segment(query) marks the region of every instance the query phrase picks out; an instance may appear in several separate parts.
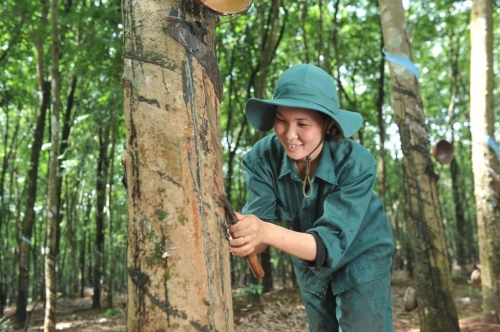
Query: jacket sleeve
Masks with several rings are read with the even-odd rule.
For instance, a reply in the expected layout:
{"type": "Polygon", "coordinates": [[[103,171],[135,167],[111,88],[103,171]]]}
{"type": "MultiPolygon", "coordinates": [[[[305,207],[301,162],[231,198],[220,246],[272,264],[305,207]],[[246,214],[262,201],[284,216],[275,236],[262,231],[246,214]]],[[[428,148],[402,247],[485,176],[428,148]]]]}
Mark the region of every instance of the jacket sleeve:
{"type": "Polygon", "coordinates": [[[249,153],[244,158],[243,163],[246,173],[246,182],[248,193],[247,203],[245,205],[242,210],[242,214],[253,214],[263,220],[275,223],[279,222],[281,220],[277,211],[277,199],[274,190],[274,176],[268,163],[264,161],[262,156],[254,156],[249,153]]]}
{"type": "Polygon", "coordinates": [[[376,165],[372,164],[363,170],[354,168],[344,168],[345,174],[339,177],[339,182],[333,191],[325,196],[323,206],[323,215],[313,223],[313,228],[307,231],[317,233],[323,242],[326,249],[326,259],[324,264],[318,269],[312,270],[318,277],[327,277],[356,257],[364,250],[369,247],[369,243],[361,243],[366,240],[366,236],[359,236],[371,218],[370,215],[370,203],[374,194],[372,191],[376,177],[376,165]]]}

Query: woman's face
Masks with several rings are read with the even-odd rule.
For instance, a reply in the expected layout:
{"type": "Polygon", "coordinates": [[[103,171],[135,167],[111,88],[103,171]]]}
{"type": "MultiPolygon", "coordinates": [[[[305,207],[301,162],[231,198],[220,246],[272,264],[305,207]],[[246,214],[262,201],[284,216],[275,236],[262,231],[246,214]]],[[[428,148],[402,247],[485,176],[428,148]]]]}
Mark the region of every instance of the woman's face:
{"type": "Polygon", "coordinates": [[[322,146],[318,147],[314,152],[314,150],[322,140],[325,133],[325,123],[324,119],[319,112],[303,108],[285,107],[277,106],[277,113],[274,124],[274,130],[289,157],[294,160],[303,160],[313,151],[311,158],[313,160],[321,153],[322,146]]]}

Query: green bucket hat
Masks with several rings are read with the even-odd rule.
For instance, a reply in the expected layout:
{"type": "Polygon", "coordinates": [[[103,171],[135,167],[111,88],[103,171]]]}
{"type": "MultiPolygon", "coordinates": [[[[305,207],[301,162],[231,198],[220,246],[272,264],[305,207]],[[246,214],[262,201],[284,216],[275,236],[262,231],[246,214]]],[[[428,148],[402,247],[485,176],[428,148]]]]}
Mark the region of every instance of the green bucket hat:
{"type": "Polygon", "coordinates": [[[362,116],[358,113],[340,109],[337,94],[336,86],[332,77],[326,72],[320,68],[311,64],[301,64],[289,68],[281,75],[277,82],[272,100],[263,100],[255,98],[251,98],[247,101],[245,113],[248,120],[253,127],[261,131],[267,131],[273,128],[275,119],[277,106],[293,107],[304,108],[319,111],[333,118],[339,126],[342,132],[345,137],[351,137],[361,128],[362,122],[362,116]]]}

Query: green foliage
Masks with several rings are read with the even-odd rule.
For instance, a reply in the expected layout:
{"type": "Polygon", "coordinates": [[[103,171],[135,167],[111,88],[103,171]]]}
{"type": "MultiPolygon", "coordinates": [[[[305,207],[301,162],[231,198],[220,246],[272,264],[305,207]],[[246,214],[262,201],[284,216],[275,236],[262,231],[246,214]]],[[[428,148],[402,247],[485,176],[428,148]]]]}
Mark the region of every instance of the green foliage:
{"type": "Polygon", "coordinates": [[[11,321],[7,316],[2,316],[4,317],[0,317],[0,332],[7,332],[12,331],[13,327],[13,323],[11,321]]]}
{"type": "MultiPolygon", "coordinates": [[[[99,128],[115,125],[119,127],[115,141],[116,149],[109,168],[113,170],[113,178],[105,179],[109,190],[113,189],[107,208],[109,213],[104,232],[111,249],[103,254],[107,270],[112,262],[125,261],[126,227],[126,195],[121,183],[121,157],[125,132],[123,128],[121,74],[122,61],[121,14],[119,2],[102,1],[83,5],[70,2],[60,3],[59,15],[60,65],[62,85],[62,109],[61,120],[68,114],[70,133],[65,150],[60,151],[61,200],[60,246],[59,265],[58,290],[64,297],[75,290],[70,290],[70,280],[76,280],[78,274],[88,284],[92,284],[91,265],[94,252],[92,244],[95,238],[95,202],[96,164],[98,153],[99,128]],[[74,98],[70,99],[73,77],[75,81],[74,98]],[[75,265],[73,271],[71,263],[80,259],[83,265],[75,265]]],[[[17,286],[17,251],[5,248],[17,248],[22,235],[22,221],[25,216],[27,176],[33,139],[33,132],[40,107],[41,96],[40,85],[43,81],[50,83],[51,57],[51,42],[48,7],[42,6],[49,3],[25,0],[2,2],[0,29],[0,137],[0,158],[7,161],[7,167],[1,186],[2,207],[0,225],[1,250],[0,259],[9,269],[2,269],[0,281],[17,286]]],[[[41,292],[39,278],[43,269],[43,257],[40,253],[44,243],[45,231],[46,203],[50,121],[48,117],[39,164],[37,196],[35,203],[35,223],[30,240],[32,244],[30,274],[32,279],[29,292],[35,294],[41,292]]],[[[124,276],[114,282],[124,281],[124,276]]]]}
{"type": "MultiPolygon", "coordinates": [[[[380,14],[375,2],[366,1],[320,2],[303,1],[287,2],[279,8],[275,44],[269,45],[273,1],[254,2],[247,13],[231,18],[223,17],[216,28],[218,65],[224,86],[220,114],[221,142],[223,150],[224,188],[236,210],[240,211],[246,200],[246,186],[242,163],[243,156],[262,135],[248,125],[244,113],[246,100],[251,97],[271,98],[276,80],[289,65],[311,62],[331,72],[339,88],[339,98],[343,108],[359,112],[364,116],[363,143],[378,159],[380,149],[385,149],[386,184],[385,207],[394,230],[398,253],[407,261],[411,242],[402,165],[403,161],[391,98],[391,86],[386,65],[383,87],[379,84],[382,42],[379,22],[380,14]],[[383,120],[386,130],[386,143],[380,147],[377,108],[378,93],[383,88],[383,120]],[[271,60],[265,57],[271,51],[271,60]]],[[[60,151],[61,207],[59,291],[64,297],[72,293],[70,281],[80,279],[91,285],[95,235],[97,163],[99,152],[99,132],[106,128],[116,128],[116,136],[108,148],[114,143],[115,152],[110,161],[107,189],[112,191],[106,205],[104,267],[106,274],[114,263],[116,268],[115,285],[126,285],[127,202],[125,189],[122,185],[123,169],[120,158],[126,153],[121,78],[123,60],[121,8],[118,1],[61,2],[59,11],[60,65],[62,84],[62,117],[71,109],[69,116],[70,133],[65,151],[60,151]],[[74,78],[76,82],[73,101],[69,96],[74,78]]],[[[0,271],[0,282],[17,285],[17,257],[27,199],[26,189],[34,131],[42,97],[41,83],[50,82],[51,56],[50,14],[43,2],[27,0],[20,1],[6,0],[0,6],[0,162],[0,260],[7,268],[0,271]]],[[[436,2],[410,2],[407,9],[408,37],[413,43],[413,61],[420,70],[419,86],[429,132],[430,147],[442,137],[454,142],[459,173],[457,181],[462,195],[466,227],[473,236],[468,245],[467,261],[477,259],[474,198],[471,171],[471,141],[469,123],[469,71],[470,51],[469,30],[470,2],[445,0],[436,2]]],[[[39,167],[30,266],[30,295],[41,292],[39,278],[43,273],[41,249],[44,245],[48,170],[50,121],[47,116],[39,167]]],[[[439,176],[438,187],[450,254],[455,259],[461,234],[457,230],[456,209],[449,165],[436,164],[434,170],[439,176]]],[[[290,280],[293,272],[287,256],[271,249],[271,258],[276,280],[290,280]]],[[[245,260],[232,258],[235,285],[246,284],[247,266],[245,260]]],[[[164,248],[161,240],[148,260],[149,265],[160,263],[164,248]]],[[[240,291],[238,296],[262,293],[262,286],[252,284],[240,291]]],[[[163,221],[169,218],[165,211],[159,209],[150,217],[163,221]]],[[[494,31],[498,31],[499,12],[494,11],[494,31]]],[[[498,68],[500,48],[493,47],[498,68]]],[[[182,214],[176,220],[182,225],[188,222],[182,214]]],[[[500,33],[494,35],[494,45],[499,45],[500,33]]],[[[165,188],[157,188],[157,195],[165,195],[165,188]]],[[[152,240],[155,232],[149,232],[144,240],[152,240]]],[[[500,129],[499,114],[495,128],[500,129]]],[[[498,98],[498,85],[493,93],[498,98]]]]}
{"type": "Polygon", "coordinates": [[[101,315],[104,317],[112,317],[124,314],[120,308],[115,307],[113,308],[108,309],[101,315]]]}
{"type": "Polygon", "coordinates": [[[237,292],[235,292],[233,296],[235,297],[239,297],[246,296],[250,294],[262,294],[263,286],[259,284],[249,284],[248,286],[240,289],[239,288],[237,292]]]}

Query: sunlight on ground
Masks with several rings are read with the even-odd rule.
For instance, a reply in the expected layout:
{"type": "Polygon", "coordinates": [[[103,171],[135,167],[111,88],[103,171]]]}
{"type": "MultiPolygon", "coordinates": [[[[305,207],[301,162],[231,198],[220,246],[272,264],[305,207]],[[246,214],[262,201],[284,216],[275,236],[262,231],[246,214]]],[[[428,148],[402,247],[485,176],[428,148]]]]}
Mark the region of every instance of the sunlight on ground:
{"type": "MultiPolygon", "coordinates": [[[[94,331],[96,326],[99,326],[99,331],[105,331],[113,328],[105,326],[106,323],[110,324],[111,320],[107,318],[97,318],[95,319],[91,319],[72,321],[61,321],[56,324],[56,330],[71,330],[76,331],[73,329],[78,328],[78,331],[94,331]],[[89,329],[84,326],[93,326],[95,327],[89,329]]],[[[38,330],[43,330],[43,325],[36,327],[32,327],[38,330]]]]}
{"type": "MultiPolygon", "coordinates": [[[[80,323],[70,322],[61,322],[56,324],[56,329],[58,330],[62,330],[81,325],[81,321],[80,323]]],[[[105,323],[109,321],[107,318],[100,318],[93,320],[89,320],[85,322],[86,324],[93,323],[105,323]]]]}

